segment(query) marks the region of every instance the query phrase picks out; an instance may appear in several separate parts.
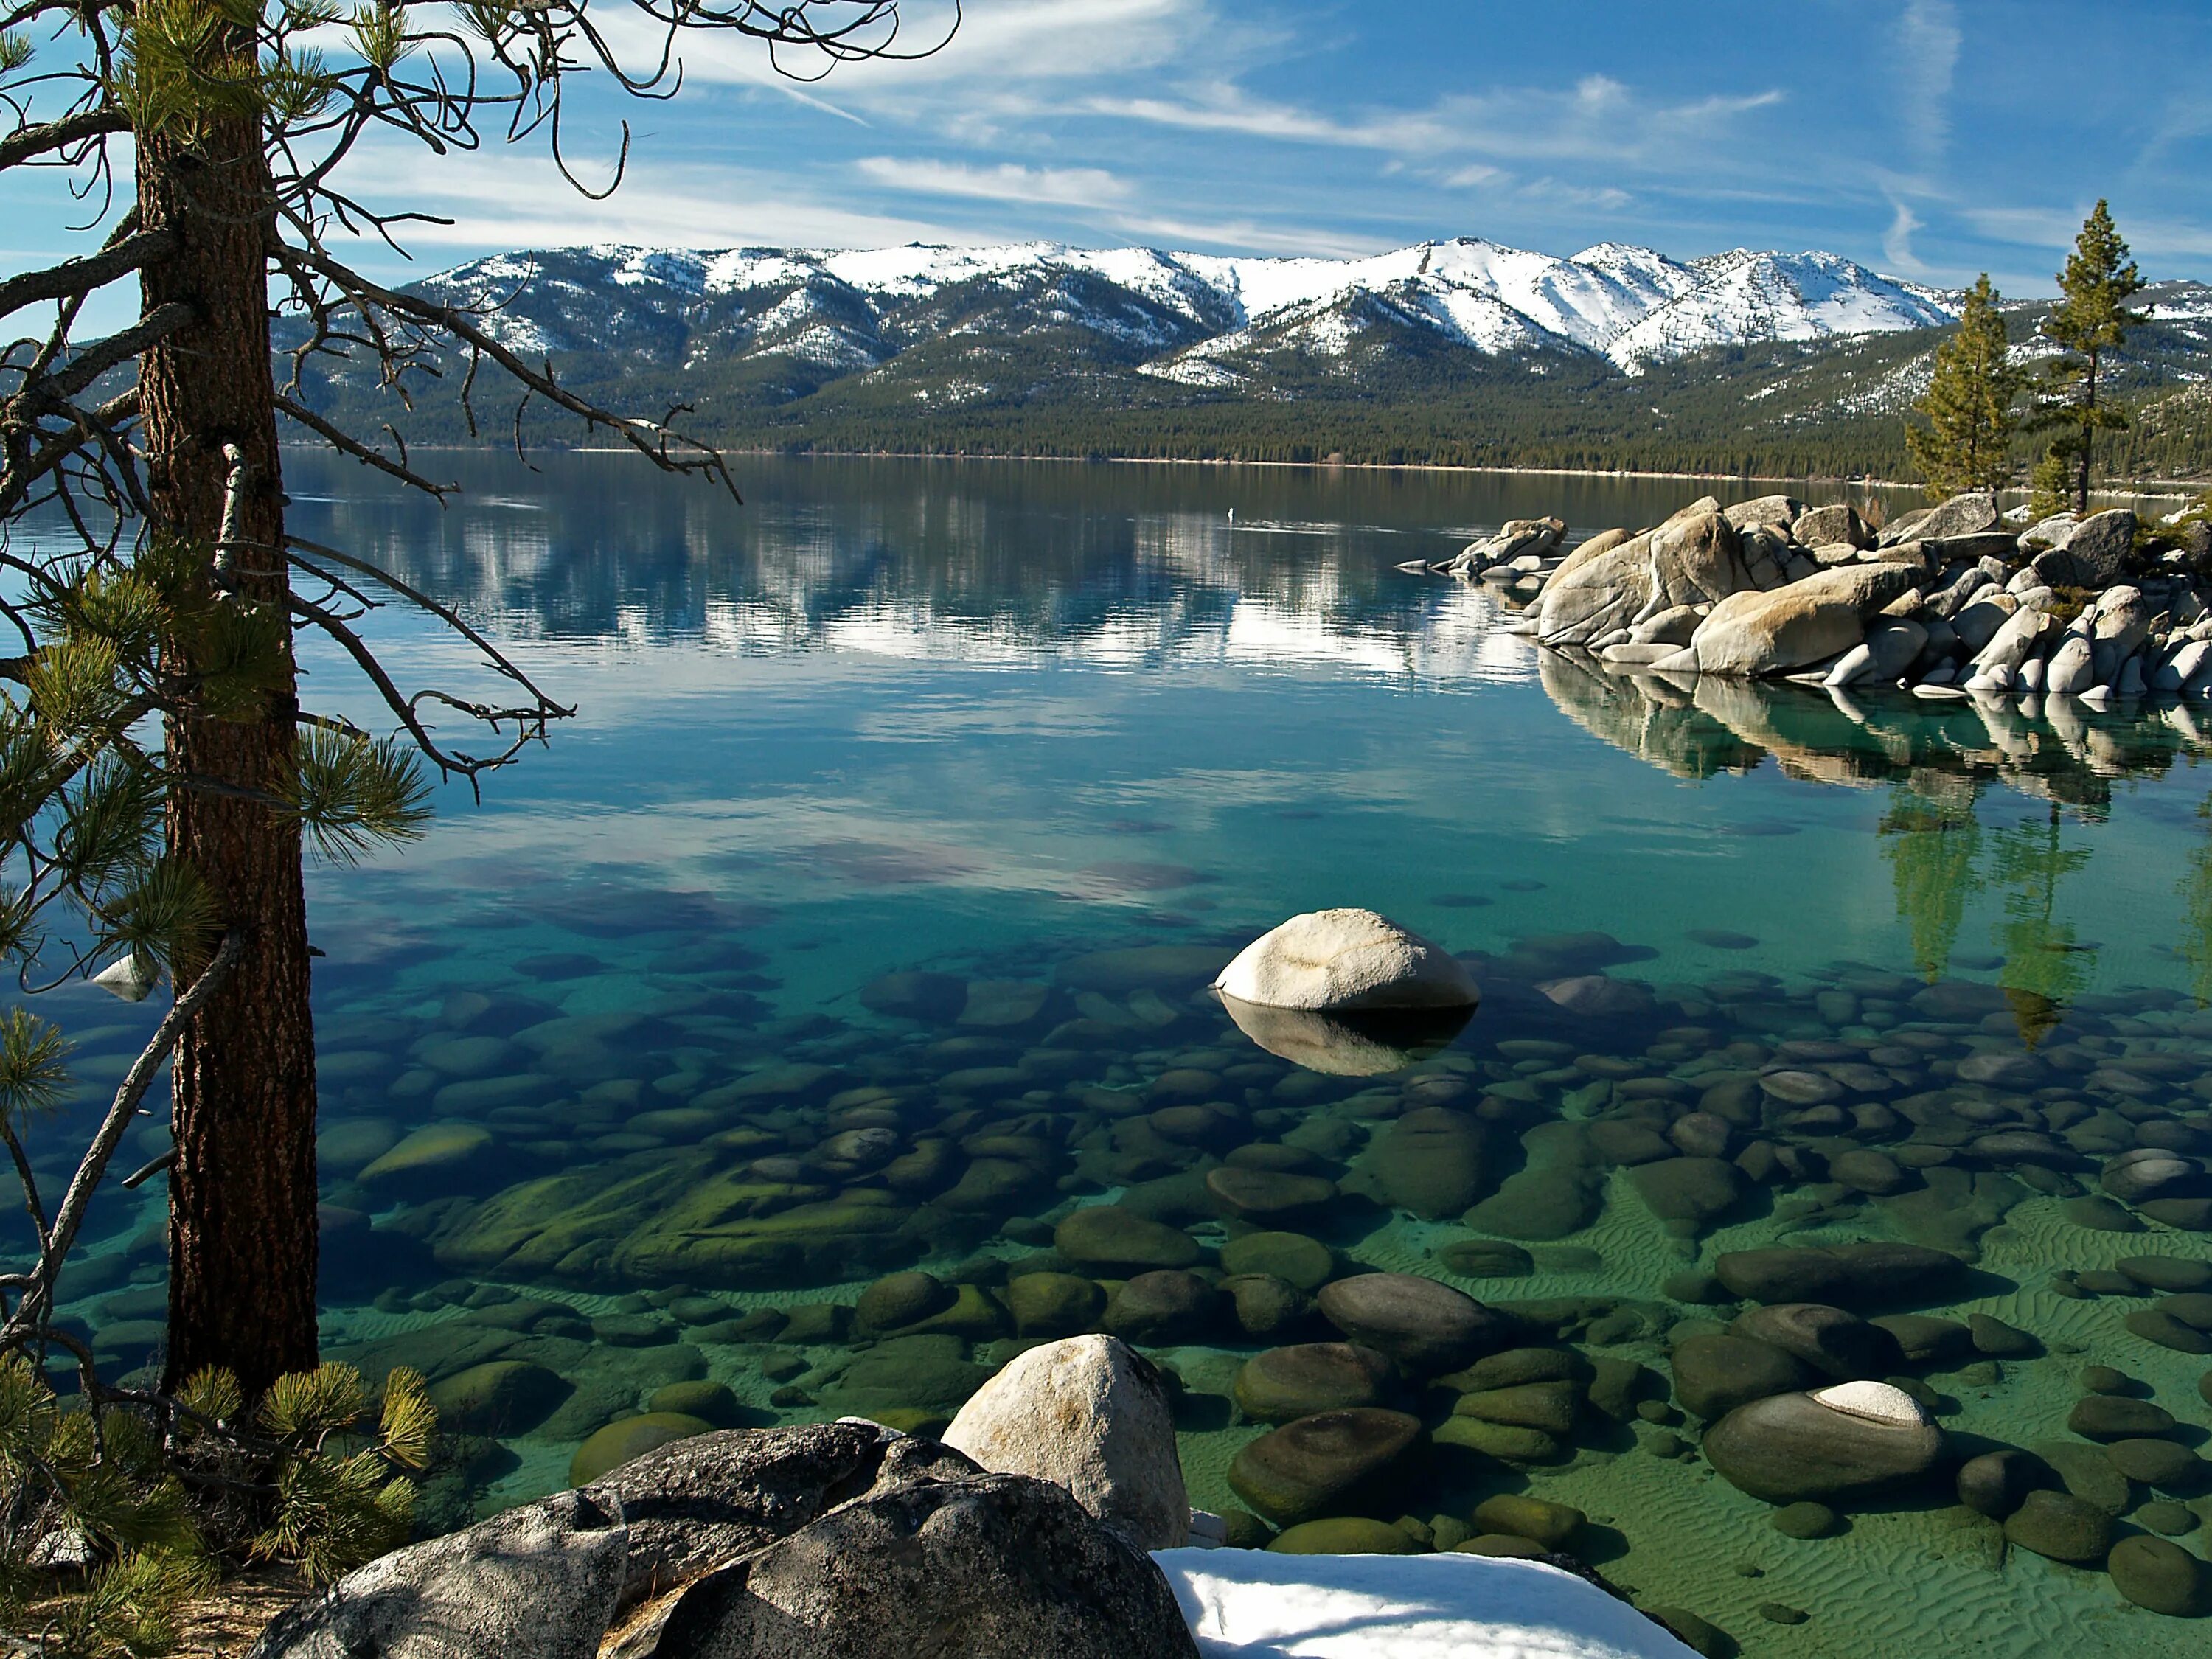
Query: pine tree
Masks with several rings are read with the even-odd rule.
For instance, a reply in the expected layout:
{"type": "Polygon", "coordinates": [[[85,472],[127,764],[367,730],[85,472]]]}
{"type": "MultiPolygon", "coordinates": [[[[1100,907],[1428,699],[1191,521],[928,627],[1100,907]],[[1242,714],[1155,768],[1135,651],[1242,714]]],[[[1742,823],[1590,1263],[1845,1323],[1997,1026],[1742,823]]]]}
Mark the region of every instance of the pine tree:
{"type": "MultiPolygon", "coordinates": [[[[319,371],[350,361],[397,409],[423,383],[477,386],[479,367],[672,471],[733,486],[722,454],[661,420],[622,416],[573,392],[550,360],[520,357],[487,325],[491,299],[455,304],[386,289],[349,267],[339,251],[362,233],[386,240],[424,217],[405,201],[384,212],[348,192],[356,177],[392,183],[389,167],[343,165],[370,134],[449,160],[496,139],[542,141],[573,180],[562,111],[578,82],[651,98],[676,90],[684,44],[732,36],[761,43],[796,74],[898,52],[899,0],[10,0],[0,8],[0,189],[22,186],[21,167],[58,171],[95,204],[81,255],[0,281],[0,319],[30,331],[0,354],[0,530],[9,578],[0,607],[14,653],[1,660],[0,762],[30,768],[0,782],[0,962],[13,969],[42,942],[30,924],[49,900],[89,919],[89,937],[48,942],[55,967],[25,981],[123,972],[142,996],[165,974],[175,1000],[132,1085],[167,1059],[173,1064],[167,1389],[215,1364],[234,1370],[251,1400],[317,1361],[316,1083],[302,860],[309,847],[343,856],[418,828],[422,781],[405,756],[333,714],[302,706],[293,641],[307,630],[361,668],[393,726],[441,775],[476,782],[571,714],[460,618],[368,558],[302,539],[286,526],[280,432],[315,442],[434,496],[452,489],[415,470],[404,440],[380,421],[355,431],[311,405],[319,371]],[[392,605],[423,607],[482,652],[496,690],[401,686],[359,625],[392,605]],[[127,282],[140,290],[137,321],[99,337],[95,297],[127,282]],[[272,354],[272,308],[288,319],[287,349],[272,354]]],[[[69,1245],[60,1229],[12,1308],[0,1284],[0,1351],[52,1338],[52,1273],[69,1245]]],[[[86,1168],[96,1179],[114,1148],[106,1141],[86,1168]]],[[[631,160],[625,126],[613,183],[631,160]]]]}
{"type": "Polygon", "coordinates": [[[2074,510],[2087,514],[2097,432],[2126,428],[2125,414],[2098,401],[2105,356],[2124,344],[2126,331],[2146,319],[2125,303],[2145,286],[2125,241],[2119,236],[2106,201],[2100,199],[2084,225],[2059,279],[2062,296],[2041,326],[2040,333],[2063,351],[2045,370],[2039,425],[2060,428],[2069,444],[2063,453],[2074,465],[2074,510]]]}
{"type": "Polygon", "coordinates": [[[2008,332],[1988,275],[1984,272],[1967,295],[1957,332],[1936,348],[1931,385],[1911,408],[1929,422],[1923,427],[1907,422],[1908,452],[1925,478],[1930,500],[1940,501],[1966,491],[2002,489],[2011,478],[2010,439],[2018,423],[2013,407],[2021,387],[2021,376],[2008,360],[2008,332]]]}

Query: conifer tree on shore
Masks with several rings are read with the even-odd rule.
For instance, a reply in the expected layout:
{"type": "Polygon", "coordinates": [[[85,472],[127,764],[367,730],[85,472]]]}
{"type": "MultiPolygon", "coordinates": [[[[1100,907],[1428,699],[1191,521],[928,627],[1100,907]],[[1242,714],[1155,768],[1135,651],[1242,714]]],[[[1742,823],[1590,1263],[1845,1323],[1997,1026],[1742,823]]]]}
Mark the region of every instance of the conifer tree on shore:
{"type": "MultiPolygon", "coordinates": [[[[425,768],[472,783],[541,738],[565,709],[459,616],[368,558],[301,538],[286,524],[283,441],[314,443],[437,497],[453,488],[424,475],[390,425],[324,414],[313,394],[335,365],[374,383],[386,417],[425,385],[459,384],[465,410],[494,378],[674,472],[732,483],[720,453],[684,433],[680,408],[639,419],[580,396],[550,358],[520,356],[493,325],[499,294],[447,302],[380,286],[347,262],[352,248],[434,221],[413,200],[380,208],[351,192],[393,184],[392,161],[359,154],[366,141],[420,145],[433,167],[494,143],[535,140],[586,196],[611,193],[630,161],[628,125],[605,188],[580,181],[562,137],[568,92],[586,81],[641,99],[673,94],[684,47],[731,37],[757,44],[790,74],[899,55],[899,0],[15,0],[0,8],[0,185],[21,191],[32,168],[58,171],[90,206],[78,255],[0,281],[0,626],[11,638],[0,679],[0,957],[27,985],[118,975],[141,997],[167,978],[171,1012],[127,1081],[142,1095],[163,1062],[173,1064],[167,1389],[216,1364],[234,1370],[249,1402],[317,1362],[316,1084],[303,857],[309,841],[341,857],[420,830],[425,768]],[[482,652],[488,689],[401,686],[362,629],[388,607],[423,609],[482,652]],[[386,706],[384,735],[302,704],[294,641],[316,635],[355,664],[386,706]],[[136,321],[101,335],[100,295],[137,287],[136,321]],[[33,926],[47,905],[85,920],[82,935],[33,926]]],[[[0,1353],[61,1342],[53,1282],[70,1238],[39,1220],[40,1267],[0,1289],[0,1353]]],[[[119,1094],[83,1170],[96,1184],[137,1103],[119,1094]]]]}
{"type": "Polygon", "coordinates": [[[2000,298],[1985,272],[1968,293],[1956,334],[1936,347],[1931,385],[1911,407],[1928,424],[1907,423],[1906,441],[1912,459],[1924,477],[1930,500],[1940,501],[1969,490],[2000,489],[2010,482],[2013,470],[2009,443],[2019,422],[2014,408],[2023,378],[2008,361],[2008,331],[1996,304],[2000,298]]]}
{"type": "Polygon", "coordinates": [[[2145,287],[2127,244],[2118,234],[2106,201],[2100,199],[2084,224],[2058,280],[2062,294],[2039,331],[2062,350],[2043,370],[2037,426],[2058,431],[2039,473],[2039,489],[2054,483],[2062,466],[2070,471],[2074,511],[2087,515],[2098,432],[2124,430],[2129,424],[2124,412],[2099,399],[2106,356],[2124,344],[2126,332],[2147,320],[2125,303],[2145,287]]]}

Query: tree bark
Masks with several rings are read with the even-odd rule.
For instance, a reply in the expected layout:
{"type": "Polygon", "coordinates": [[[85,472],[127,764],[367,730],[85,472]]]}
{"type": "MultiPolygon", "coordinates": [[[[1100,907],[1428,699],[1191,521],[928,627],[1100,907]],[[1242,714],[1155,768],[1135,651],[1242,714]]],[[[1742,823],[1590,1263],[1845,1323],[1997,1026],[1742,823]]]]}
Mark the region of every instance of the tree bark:
{"type": "Polygon", "coordinates": [[[2079,459],[2076,489],[2076,516],[2086,519],[2088,514],[2095,427],[2094,422],[2097,404],[2097,386],[2100,366],[2100,353],[2091,349],[2087,354],[2087,367],[2085,382],[2085,410],[2090,418],[2084,421],[2081,431],[2081,452],[2079,459]]]}
{"type": "MultiPolygon", "coordinates": [[[[251,1399],[281,1375],[317,1363],[315,1077],[300,829],[250,799],[173,787],[167,815],[167,846],[212,889],[222,919],[245,932],[245,951],[231,976],[191,1021],[174,1059],[173,1121],[178,1156],[170,1175],[168,1384],[173,1387],[209,1364],[233,1369],[251,1399]]],[[[195,308],[195,323],[145,352],[140,362],[143,437],[156,532],[183,537],[208,551],[210,583],[232,468],[224,447],[236,445],[247,467],[237,515],[229,585],[287,618],[282,687],[258,717],[230,722],[184,714],[169,721],[166,751],[174,771],[266,793],[291,775],[296,701],[289,641],[289,585],[282,556],[283,508],[268,317],[265,245],[273,196],[258,120],[234,118],[207,124],[190,141],[167,132],[141,135],[137,151],[137,198],[143,229],[174,231],[179,248],[142,275],[144,310],[181,301],[195,308]]],[[[189,985],[206,957],[176,963],[177,982],[189,985]]],[[[176,641],[172,657],[189,667],[190,641],[176,641]]]]}

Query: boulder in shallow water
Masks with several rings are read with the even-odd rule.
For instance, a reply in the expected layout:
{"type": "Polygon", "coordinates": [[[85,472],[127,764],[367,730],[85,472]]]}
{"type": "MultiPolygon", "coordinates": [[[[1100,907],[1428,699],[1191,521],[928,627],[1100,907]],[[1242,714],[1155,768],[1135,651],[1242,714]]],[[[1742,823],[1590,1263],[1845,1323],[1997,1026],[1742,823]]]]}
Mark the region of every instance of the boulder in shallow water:
{"type": "Polygon", "coordinates": [[[1352,1340],[1383,1353],[1415,1376],[1431,1376],[1458,1370],[1481,1357],[1512,1344],[1516,1325],[1509,1316],[1436,1281],[1406,1273],[1368,1273],[1334,1281],[1322,1288],[1317,1299],[1322,1313],[1352,1340]]]}
{"type": "Polygon", "coordinates": [[[1481,1121],[1468,1114],[1438,1106],[1414,1108],[1392,1122],[1363,1158],[1362,1172],[1377,1196],[1425,1221],[1456,1217],[1480,1199],[1486,1189],[1486,1128],[1481,1121]]]}
{"type": "Polygon", "coordinates": [[[2009,1543],[2049,1559],[2086,1566],[2102,1565],[2111,1547],[2112,1518],[2104,1509],[2067,1492],[2048,1490],[2030,1491],[2004,1523],[2005,1537],[2009,1543]]]}
{"type": "Polygon", "coordinates": [[[1048,1344],[1015,1357],[961,1407],[942,1440],[988,1470],[1050,1480],[1069,1491],[1093,1517],[1117,1528],[1145,1550],[1180,1547],[1187,1540],[1189,1505],[1177,1457],[1170,1403],[1162,1376],[1148,1360],[1114,1337],[1088,1334],[1048,1344]]]}
{"type": "Polygon", "coordinates": [[[2199,1618],[2212,1612],[2212,1571],[2197,1557],[2168,1540],[2138,1534],[2122,1539],[2111,1551],[2106,1565],[2116,1589],[2132,1603],[2152,1612],[2172,1617],[2199,1618]]]}
{"type": "Polygon", "coordinates": [[[1967,1267],[1956,1255],[1929,1247],[1900,1243],[1869,1242],[1827,1246],[1787,1246],[1724,1253],[1714,1263],[1715,1276],[1733,1294],[1766,1303],[1816,1302],[1851,1309],[1954,1299],[1966,1284],[1967,1267]]]}
{"type": "Polygon", "coordinates": [[[1773,1345],[1749,1336],[1703,1331],[1687,1337],[1674,1346],[1668,1358],[1675,1401],[1687,1412],[1711,1422],[1753,1401],[1802,1390],[1814,1377],[1798,1358],[1773,1345]]]}
{"type": "Polygon", "coordinates": [[[1862,1381],[1813,1393],[1778,1395],[1739,1407],[1707,1431],[1703,1452],[1717,1473],[1743,1492],[1773,1503],[1859,1498],[1908,1485],[1928,1474],[1942,1456],[1942,1432],[1911,1396],[1887,1384],[1862,1381]]]}
{"type": "Polygon", "coordinates": [[[1222,1006],[1245,1036],[1268,1053],[1313,1073],[1334,1076],[1377,1076],[1403,1070],[1441,1051],[1464,1029],[1473,1012],[1472,1006],[1436,1009],[1337,1012],[1267,1007],[1222,994],[1222,1006]]]}
{"type": "Polygon", "coordinates": [[[1440,946],[1368,909],[1342,908],[1310,913],[1291,919],[1247,946],[1222,972],[1215,988],[1226,997],[1266,1007],[1331,1012],[1473,1007],[1480,1000],[1480,991],[1464,966],[1440,946]]]}
{"type": "Polygon", "coordinates": [[[1229,1486],[1254,1511],[1282,1526],[1340,1510],[1357,1510],[1373,1504],[1390,1514],[1392,1471],[1421,1439],[1420,1420],[1402,1412],[1365,1407],[1328,1411],[1294,1420],[1248,1443],[1237,1455],[1227,1474],[1229,1486]]]}
{"type": "Polygon", "coordinates": [[[1326,1411],[1377,1406],[1383,1402],[1397,1383],[1396,1367],[1382,1354],[1358,1344],[1334,1342],[1293,1345],[1267,1350],[1243,1365],[1233,1385],[1233,1399],[1248,1417],[1263,1423],[1285,1423],[1326,1411]]]}

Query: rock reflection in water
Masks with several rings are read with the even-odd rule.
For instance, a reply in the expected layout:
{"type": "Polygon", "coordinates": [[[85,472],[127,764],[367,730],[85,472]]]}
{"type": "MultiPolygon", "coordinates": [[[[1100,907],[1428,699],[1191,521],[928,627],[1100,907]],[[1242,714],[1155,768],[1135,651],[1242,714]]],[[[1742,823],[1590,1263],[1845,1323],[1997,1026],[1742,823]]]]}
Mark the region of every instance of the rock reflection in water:
{"type": "Polygon", "coordinates": [[[1259,1047],[1310,1071],[1331,1075],[1365,1077],[1401,1071],[1441,1052],[1465,1028],[1475,1012],[1473,1008],[1336,1014],[1264,1006],[1224,994],[1221,1003],[1238,1028],[1259,1047]]]}

